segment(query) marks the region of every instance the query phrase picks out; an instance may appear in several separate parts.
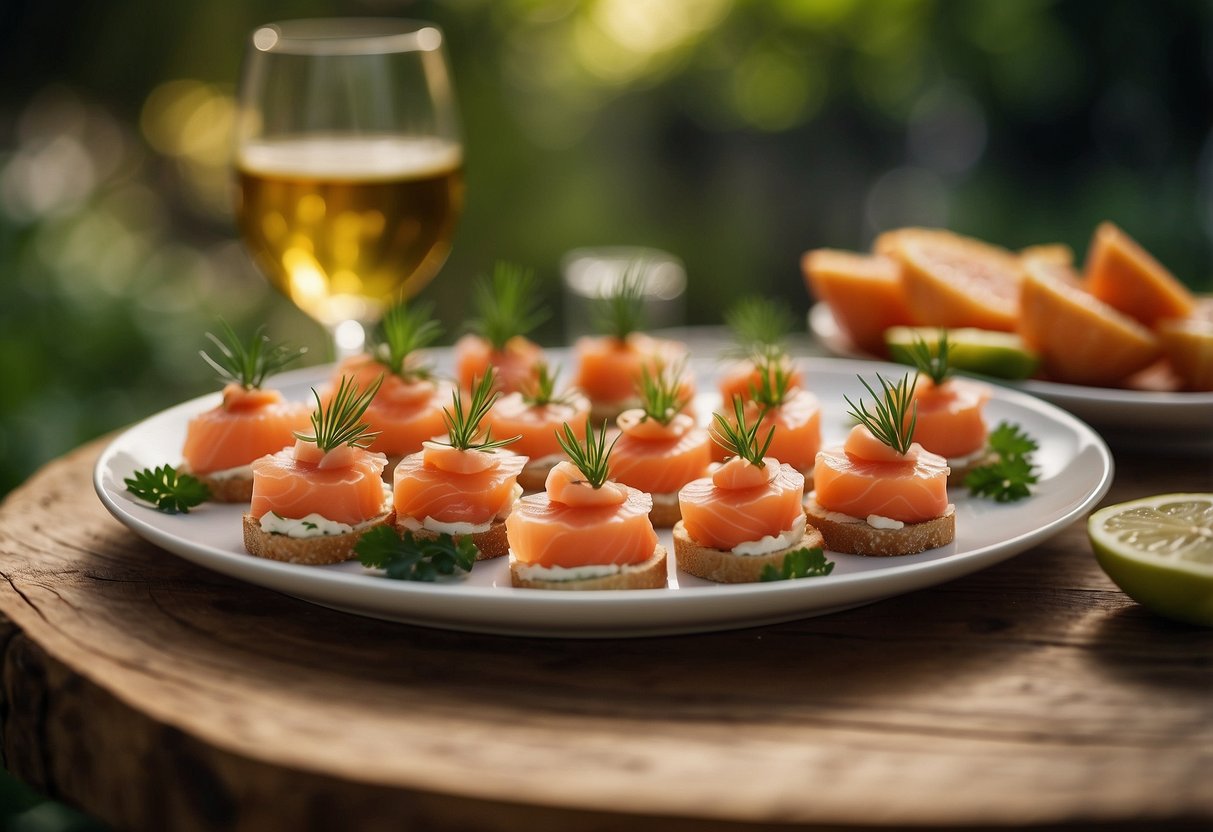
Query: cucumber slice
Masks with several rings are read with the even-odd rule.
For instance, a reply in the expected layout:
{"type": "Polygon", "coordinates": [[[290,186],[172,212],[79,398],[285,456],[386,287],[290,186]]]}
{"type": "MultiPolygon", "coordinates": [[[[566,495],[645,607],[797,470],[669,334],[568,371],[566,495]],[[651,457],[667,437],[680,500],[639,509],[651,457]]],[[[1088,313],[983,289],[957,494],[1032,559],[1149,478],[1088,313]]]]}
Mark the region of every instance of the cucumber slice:
{"type": "MultiPolygon", "coordinates": [[[[1039,355],[1027,347],[1017,334],[971,328],[947,329],[950,365],[957,370],[981,374],[997,378],[1016,380],[1031,377],[1039,363],[1039,355]]],[[[934,350],[938,344],[940,328],[897,326],[885,330],[885,340],[892,358],[901,363],[914,365],[909,352],[918,337],[934,350]]]]}

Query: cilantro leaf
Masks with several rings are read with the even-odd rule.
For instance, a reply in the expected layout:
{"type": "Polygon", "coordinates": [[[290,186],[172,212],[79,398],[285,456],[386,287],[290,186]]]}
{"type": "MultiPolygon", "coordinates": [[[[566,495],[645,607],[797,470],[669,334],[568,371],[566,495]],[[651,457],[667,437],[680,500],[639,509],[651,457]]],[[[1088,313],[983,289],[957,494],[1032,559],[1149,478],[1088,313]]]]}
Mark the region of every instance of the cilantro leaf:
{"type": "Polygon", "coordinates": [[[1030,458],[1031,453],[1038,449],[1038,443],[1015,425],[1003,421],[990,434],[987,444],[996,457],[991,463],[974,468],[965,476],[965,485],[974,496],[986,497],[999,502],[1010,502],[1026,498],[1031,495],[1030,485],[1039,481],[1030,458]]]}
{"type": "Polygon", "coordinates": [[[170,464],[150,469],[146,468],[134,472],[132,477],[124,478],[125,489],[138,498],[154,505],[156,509],[171,514],[188,513],[190,509],[210,499],[211,495],[209,488],[202,482],[189,474],[179,474],[170,464]]]}
{"type": "Polygon", "coordinates": [[[458,570],[466,572],[471,570],[478,551],[470,536],[454,536],[444,533],[432,538],[415,536],[410,530],[400,534],[391,527],[381,526],[369,530],[360,538],[355,547],[360,563],[366,567],[383,569],[387,577],[393,579],[432,582],[443,576],[452,576],[458,570]]]}
{"type": "Polygon", "coordinates": [[[780,569],[771,564],[765,565],[759,579],[764,582],[830,575],[835,564],[825,558],[823,551],[820,547],[806,548],[790,551],[784,558],[780,569]]]}

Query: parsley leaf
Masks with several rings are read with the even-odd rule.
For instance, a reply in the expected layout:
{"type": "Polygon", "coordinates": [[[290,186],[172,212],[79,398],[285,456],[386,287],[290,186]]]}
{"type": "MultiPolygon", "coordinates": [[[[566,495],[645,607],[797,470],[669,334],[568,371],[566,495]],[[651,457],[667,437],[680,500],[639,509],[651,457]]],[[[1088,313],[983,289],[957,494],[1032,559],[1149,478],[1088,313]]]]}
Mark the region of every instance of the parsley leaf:
{"type": "Polygon", "coordinates": [[[1038,449],[1038,444],[1017,426],[1003,421],[990,434],[988,441],[989,448],[997,456],[993,462],[973,469],[966,475],[965,484],[974,496],[988,497],[998,502],[1011,502],[1029,497],[1031,493],[1029,486],[1039,481],[1030,458],[1031,453],[1038,449]]]}
{"type": "Polygon", "coordinates": [[[801,548],[788,553],[783,560],[781,568],[777,568],[772,564],[765,565],[759,579],[764,582],[810,577],[818,577],[830,574],[834,567],[834,562],[827,560],[820,546],[811,548],[801,548]]]}
{"type": "Polygon", "coordinates": [[[169,464],[151,469],[136,470],[132,477],[124,478],[125,489],[140,499],[152,504],[159,510],[171,514],[188,513],[189,509],[209,500],[211,496],[209,488],[197,478],[187,474],[180,474],[169,464]]]}
{"type": "Polygon", "coordinates": [[[365,567],[383,569],[390,579],[434,582],[441,576],[451,576],[458,570],[466,572],[471,570],[478,551],[470,536],[453,537],[445,532],[436,538],[418,538],[410,530],[400,534],[392,527],[380,526],[367,531],[354,546],[360,562],[365,567]]]}

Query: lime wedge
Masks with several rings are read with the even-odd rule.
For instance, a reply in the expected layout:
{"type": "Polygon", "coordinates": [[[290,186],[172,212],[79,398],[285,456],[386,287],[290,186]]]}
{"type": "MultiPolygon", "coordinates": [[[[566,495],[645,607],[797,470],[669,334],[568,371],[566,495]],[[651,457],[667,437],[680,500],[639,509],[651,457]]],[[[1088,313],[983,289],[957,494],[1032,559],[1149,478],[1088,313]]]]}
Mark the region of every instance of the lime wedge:
{"type": "MultiPolygon", "coordinates": [[[[1022,379],[1031,376],[1039,362],[1039,356],[1025,345],[1020,336],[1010,333],[970,328],[947,329],[950,365],[955,369],[1006,379],[1022,379]]],[[[891,356],[899,363],[914,365],[909,352],[918,337],[935,351],[939,340],[940,328],[897,326],[885,330],[885,340],[891,356]]]]}
{"type": "Polygon", "coordinates": [[[1161,616],[1213,628],[1213,493],[1189,493],[1160,495],[1106,507],[1092,514],[1088,521],[1088,534],[1098,562],[1111,579],[1130,597],[1161,616]]]}

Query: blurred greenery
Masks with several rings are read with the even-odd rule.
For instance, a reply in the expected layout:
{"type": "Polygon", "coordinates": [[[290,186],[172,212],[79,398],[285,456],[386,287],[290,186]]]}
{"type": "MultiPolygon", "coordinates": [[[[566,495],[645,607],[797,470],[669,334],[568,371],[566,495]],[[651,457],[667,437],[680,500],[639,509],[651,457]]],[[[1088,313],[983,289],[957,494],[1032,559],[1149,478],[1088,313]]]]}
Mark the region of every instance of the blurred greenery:
{"type": "MultiPolygon", "coordinates": [[[[764,291],[803,313],[810,303],[797,266],[802,251],[817,246],[865,248],[878,231],[903,224],[943,225],[1011,247],[1058,240],[1082,255],[1095,224],[1109,218],[1130,232],[1192,288],[1210,290],[1213,219],[1213,6],[1203,0],[1020,0],[994,3],[957,0],[353,0],[255,0],[148,4],[127,0],[90,4],[52,0],[6,0],[0,7],[0,401],[0,496],[40,465],[86,440],[215,386],[196,351],[220,314],[242,329],[263,321],[275,337],[310,346],[315,362],[326,356],[325,333],[268,288],[240,247],[230,211],[229,142],[233,91],[247,32],[268,20],[307,16],[386,15],[431,19],[446,29],[465,128],[468,200],[452,257],[426,292],[454,338],[470,280],[501,257],[534,266],[557,306],[559,257],[574,246],[620,244],[656,246],[678,255],[688,266],[688,322],[717,322],[723,306],[743,294],[764,291]]],[[[562,338],[556,315],[541,337],[554,344],[562,338]]]]}

